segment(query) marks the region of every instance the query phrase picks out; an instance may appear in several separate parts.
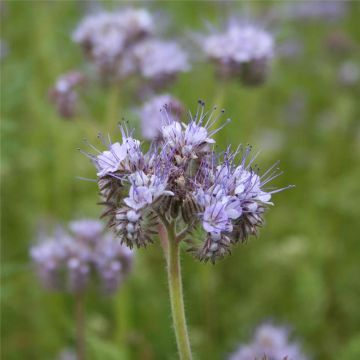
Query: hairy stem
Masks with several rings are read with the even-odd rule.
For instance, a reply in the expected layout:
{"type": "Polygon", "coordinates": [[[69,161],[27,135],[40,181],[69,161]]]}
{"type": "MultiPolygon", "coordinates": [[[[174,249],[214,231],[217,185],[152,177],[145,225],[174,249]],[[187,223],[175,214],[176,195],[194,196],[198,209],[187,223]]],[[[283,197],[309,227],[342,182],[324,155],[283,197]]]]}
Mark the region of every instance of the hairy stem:
{"type": "Polygon", "coordinates": [[[85,360],[85,332],[84,309],[84,294],[80,293],[78,293],[77,295],[76,293],[75,303],[76,333],[76,348],[77,360],[85,360]]]}
{"type": "Polygon", "coordinates": [[[180,258],[180,251],[179,242],[176,236],[175,224],[167,224],[167,232],[160,232],[161,241],[162,243],[167,242],[167,255],[165,249],[164,250],[167,261],[167,268],[170,297],[172,316],[176,339],[179,356],[181,360],[188,360],[192,359],[190,344],[187,330],[183,298],[181,273],[180,258]]]}
{"type": "Polygon", "coordinates": [[[158,230],[160,239],[160,243],[163,250],[166,262],[167,264],[168,262],[168,255],[169,251],[168,247],[169,247],[167,235],[167,231],[165,225],[162,223],[161,222],[158,226],[158,230]]]}

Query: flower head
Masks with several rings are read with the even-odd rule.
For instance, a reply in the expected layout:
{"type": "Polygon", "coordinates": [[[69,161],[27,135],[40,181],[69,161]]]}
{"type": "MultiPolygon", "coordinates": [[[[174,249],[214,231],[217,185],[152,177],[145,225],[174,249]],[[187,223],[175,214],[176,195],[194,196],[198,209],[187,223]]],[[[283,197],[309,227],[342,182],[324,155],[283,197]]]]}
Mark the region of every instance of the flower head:
{"type": "Polygon", "coordinates": [[[289,340],[289,332],[287,328],[272,325],[270,324],[263,324],[256,329],[252,343],[240,346],[237,351],[230,356],[228,360],[248,360],[261,359],[265,358],[271,360],[306,360],[306,356],[302,353],[298,344],[289,340]]]}
{"type": "Polygon", "coordinates": [[[108,233],[104,233],[102,223],[96,220],[84,219],[71,222],[69,225],[69,232],[59,228],[52,237],[41,241],[36,245],[31,248],[30,253],[32,259],[37,269],[39,277],[46,288],[63,291],[67,290],[73,293],[77,293],[85,291],[91,283],[93,273],[97,273],[102,290],[108,293],[114,292],[118,288],[130,269],[132,260],[132,252],[127,248],[123,246],[108,233]]]}
{"type": "Polygon", "coordinates": [[[224,32],[211,34],[203,38],[201,43],[202,49],[207,57],[217,65],[218,73],[222,76],[228,77],[239,76],[244,83],[250,85],[256,85],[263,82],[266,76],[268,64],[273,57],[274,49],[274,40],[271,34],[260,28],[254,25],[230,22],[224,32]]]}
{"type": "Polygon", "coordinates": [[[72,118],[76,114],[78,103],[78,94],[76,89],[84,84],[85,80],[85,76],[81,72],[77,71],[71,71],[60,76],[57,80],[54,87],[50,89],[49,94],[50,99],[55,106],[57,111],[60,116],[66,119],[72,118]]]}
{"type": "MultiPolygon", "coordinates": [[[[181,224],[189,232],[185,237],[190,249],[198,259],[212,262],[230,252],[231,245],[245,241],[250,235],[257,235],[257,230],[263,223],[263,213],[271,204],[271,195],[283,189],[276,190],[266,187],[268,183],[280,174],[276,164],[261,175],[254,163],[255,157],[250,157],[251,147],[239,148],[233,154],[229,149],[222,155],[216,154],[212,146],[215,142],[213,135],[222,128],[214,128],[223,112],[218,113],[215,107],[211,112],[205,112],[204,104],[201,100],[195,115],[189,114],[189,121],[185,123],[178,121],[168,114],[166,107],[159,137],[151,145],[147,152],[142,152],[140,142],[134,139],[121,128],[123,135],[122,144],[127,144],[127,138],[137,149],[125,152],[123,157],[111,157],[107,150],[103,152],[96,150],[101,154],[106,153],[106,159],[112,159],[111,168],[97,173],[99,185],[106,209],[104,214],[109,220],[109,226],[113,228],[120,239],[130,247],[137,246],[144,246],[153,241],[153,235],[157,224],[164,221],[181,224]],[[197,228],[204,234],[199,244],[191,237],[191,232],[197,228]],[[134,153],[138,153],[138,160],[134,161],[134,153]]],[[[99,170],[98,156],[84,153],[92,159],[99,170]]]]}
{"type": "Polygon", "coordinates": [[[128,274],[131,268],[133,259],[133,253],[129,248],[122,245],[117,241],[114,241],[113,237],[108,233],[102,240],[103,241],[97,243],[95,250],[97,255],[94,261],[95,266],[101,281],[102,290],[106,293],[114,293],[124,279],[124,275],[128,274]]]}
{"type": "Polygon", "coordinates": [[[132,56],[132,60],[135,64],[134,71],[139,72],[144,79],[150,80],[153,86],[157,88],[166,85],[174,79],[176,78],[177,74],[188,71],[190,66],[189,65],[188,56],[176,41],[165,41],[157,39],[149,39],[138,43],[133,49],[132,56]]]}
{"type": "Polygon", "coordinates": [[[154,30],[154,24],[151,15],[144,9],[127,8],[117,12],[104,12],[88,16],[80,22],[73,34],[73,40],[82,46],[86,56],[94,63],[101,73],[114,74],[118,73],[118,69],[121,68],[124,55],[130,47],[143,38],[152,34],[154,30]]]}
{"type": "Polygon", "coordinates": [[[72,234],[78,238],[83,240],[86,241],[91,242],[95,240],[100,237],[104,229],[104,226],[100,221],[91,219],[83,219],[81,220],[76,220],[69,223],[69,229],[72,234]]]}

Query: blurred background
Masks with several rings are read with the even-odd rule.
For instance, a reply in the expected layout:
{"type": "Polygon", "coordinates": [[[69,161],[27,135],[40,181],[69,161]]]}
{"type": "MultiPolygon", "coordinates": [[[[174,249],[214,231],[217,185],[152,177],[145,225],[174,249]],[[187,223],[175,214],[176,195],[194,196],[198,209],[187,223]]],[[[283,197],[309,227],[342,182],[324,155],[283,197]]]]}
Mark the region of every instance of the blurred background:
{"type": "MultiPolygon", "coordinates": [[[[359,222],[360,208],[360,122],[360,46],[360,2],[342,2],[328,11],[329,2],[324,1],[311,10],[311,2],[150,1],[131,5],[145,7],[157,15],[168,36],[188,42],[193,58],[191,71],[180,75],[168,92],[180,99],[193,112],[200,97],[210,107],[216,104],[225,108],[233,121],[216,136],[219,147],[249,143],[262,150],[259,162],[261,168],[267,168],[280,158],[284,174],[275,181],[278,188],[294,183],[296,188],[274,195],[275,206],[266,216],[266,223],[259,236],[236,248],[231,255],[214,266],[194,261],[191,255],[184,253],[182,259],[186,310],[194,353],[198,359],[224,359],[242,342],[248,341],[255,327],[263,321],[289,325],[309,357],[315,359],[360,359],[360,226],[359,222]],[[266,83],[257,87],[246,87],[236,81],[224,81],[214,76],[214,68],[192,43],[192,32],[204,33],[208,22],[219,26],[230,16],[260,21],[276,38],[275,57],[266,83]],[[295,4],[308,5],[309,11],[279,11],[295,4]]],[[[88,66],[78,45],[72,42],[71,33],[86,13],[98,8],[111,9],[130,3],[105,1],[1,1],[1,227],[2,249],[1,272],[2,330],[2,359],[56,359],[63,350],[74,346],[73,299],[71,295],[48,292],[42,288],[31,266],[29,247],[36,242],[41,223],[65,223],[75,218],[99,216],[101,209],[97,204],[97,187],[95,183],[78,180],[77,176],[94,178],[95,173],[90,161],[76,151],[85,136],[95,145],[98,130],[117,138],[117,123],[123,116],[139,130],[135,109],[143,104],[124,84],[87,86],[81,97],[81,111],[69,121],[60,117],[49,100],[48,92],[60,74],[88,66]]],[[[164,259],[157,241],[153,246],[137,251],[133,273],[115,296],[106,297],[90,291],[86,299],[86,328],[89,359],[176,359],[176,349],[171,322],[164,259]]]]}

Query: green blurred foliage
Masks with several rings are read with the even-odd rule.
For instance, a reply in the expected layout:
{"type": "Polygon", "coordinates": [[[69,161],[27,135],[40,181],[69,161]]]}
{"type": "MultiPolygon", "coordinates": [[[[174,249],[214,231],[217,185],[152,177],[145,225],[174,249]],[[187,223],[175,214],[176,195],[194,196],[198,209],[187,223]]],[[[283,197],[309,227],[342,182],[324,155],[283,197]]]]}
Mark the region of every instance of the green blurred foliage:
{"type": "MultiPolygon", "coordinates": [[[[219,147],[224,148],[227,144],[250,143],[263,150],[259,159],[261,167],[267,167],[280,158],[285,172],[276,182],[279,187],[294,183],[297,188],[275,195],[276,206],[266,215],[267,223],[258,238],[238,247],[231,256],[215,265],[197,263],[186,253],[183,258],[185,300],[192,343],[197,359],[222,359],[240,343],[246,341],[257,324],[265,319],[292,325],[308,353],[315,359],[335,359],[354,360],[360,358],[360,223],[360,166],[359,85],[348,87],[339,84],[337,73],[342,62],[349,59],[359,63],[360,28],[359,23],[360,7],[358,2],[352,2],[345,18],[335,22],[286,22],[274,25],[278,38],[303,42],[303,53],[295,58],[275,60],[269,81],[261,88],[244,88],[238,82],[224,83],[216,79],[210,64],[196,63],[191,73],[182,75],[171,92],[194,110],[198,97],[225,108],[232,121],[217,137],[219,147]],[[326,38],[332,31],[341,31],[354,41],[355,47],[350,53],[334,55],[326,48],[326,38]]],[[[31,269],[28,256],[29,247],[36,239],[39,224],[45,219],[64,222],[76,217],[98,217],[96,184],[77,180],[76,176],[94,177],[94,171],[88,160],[75,151],[85,137],[95,144],[97,131],[116,133],[116,121],[124,116],[135,124],[136,120],[131,109],[139,103],[132,101],[125,85],[118,88],[94,87],[87,90],[83,105],[88,111],[69,122],[59,118],[47,98],[47,91],[60,73],[85,66],[80,50],[71,41],[69,35],[86,10],[86,1],[8,1],[1,4],[1,37],[8,43],[9,53],[1,62],[1,146],[2,264],[1,268],[2,332],[2,359],[54,359],[63,348],[74,346],[73,301],[70,295],[46,293],[40,286],[31,269]]],[[[163,257],[159,245],[138,251],[133,274],[115,298],[105,298],[92,293],[87,299],[87,342],[89,359],[176,359],[176,351],[171,322],[163,257]]],[[[146,4],[164,16],[170,16],[169,33],[180,37],[190,30],[202,30],[206,19],[217,22],[228,13],[241,15],[244,8],[262,12],[280,2],[236,2],[225,4],[220,2],[154,1],[146,4]]],[[[110,9],[115,3],[107,1],[102,4],[110,9]]]]}

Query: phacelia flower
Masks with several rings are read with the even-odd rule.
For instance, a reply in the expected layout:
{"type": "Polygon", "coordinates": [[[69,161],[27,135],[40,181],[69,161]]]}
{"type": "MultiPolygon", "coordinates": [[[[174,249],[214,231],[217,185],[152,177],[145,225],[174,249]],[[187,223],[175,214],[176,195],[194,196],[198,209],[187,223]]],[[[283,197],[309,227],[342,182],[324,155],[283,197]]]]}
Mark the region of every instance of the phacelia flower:
{"type": "Polygon", "coordinates": [[[138,112],[141,120],[141,124],[142,134],[145,139],[150,140],[154,140],[158,139],[161,135],[161,128],[163,121],[163,117],[166,115],[171,117],[172,121],[179,121],[184,111],[183,106],[180,101],[168,94],[161,95],[155,96],[145,103],[138,112]],[[166,109],[166,113],[164,116],[164,107],[166,109]]]}
{"type": "Polygon", "coordinates": [[[85,84],[85,76],[81,72],[77,71],[72,71],[62,75],[58,78],[54,87],[50,89],[49,94],[50,99],[54,104],[59,115],[64,118],[68,119],[72,118],[76,114],[78,105],[78,97],[77,88],[85,84]]]}
{"type": "Polygon", "coordinates": [[[77,360],[77,356],[75,351],[74,350],[69,348],[65,348],[59,353],[55,360],[77,360]]]}
{"type": "Polygon", "coordinates": [[[70,222],[68,231],[59,228],[52,237],[41,241],[30,249],[31,257],[35,265],[40,279],[45,287],[53,290],[66,291],[77,293],[85,291],[90,285],[93,280],[92,275],[96,274],[102,290],[107,293],[112,293],[116,291],[128,273],[132,262],[132,252],[128,248],[123,246],[110,233],[105,233],[101,222],[94,220],[85,219],[70,222]]]}
{"type": "Polygon", "coordinates": [[[133,253],[129,248],[122,245],[117,241],[113,237],[111,234],[106,234],[100,243],[99,241],[96,245],[95,251],[97,255],[94,262],[99,277],[103,292],[108,293],[114,293],[119,287],[124,278],[124,274],[128,274],[131,268],[132,263],[133,253]]]}
{"type": "Polygon", "coordinates": [[[0,61],[1,61],[6,58],[9,52],[9,48],[7,42],[5,40],[1,39],[0,40],[0,61]]]}
{"type": "Polygon", "coordinates": [[[182,236],[189,245],[189,249],[198,259],[213,262],[229,253],[232,245],[243,242],[251,235],[256,235],[258,229],[263,223],[263,215],[266,209],[272,205],[271,199],[273,194],[282,190],[269,188],[268,184],[280,174],[276,163],[261,175],[250,156],[251,147],[241,148],[232,153],[229,148],[224,154],[216,154],[213,146],[215,142],[213,135],[222,128],[214,128],[223,111],[218,114],[216,108],[209,112],[205,112],[204,103],[200,101],[195,115],[189,114],[189,121],[185,123],[179,121],[165,112],[160,129],[160,136],[151,143],[148,151],[142,151],[140,142],[132,138],[121,125],[122,140],[117,143],[106,142],[108,149],[102,152],[90,145],[98,154],[94,155],[84,152],[92,161],[98,170],[97,174],[102,202],[106,207],[104,215],[122,242],[131,247],[135,246],[140,247],[151,243],[156,232],[156,225],[162,222],[172,222],[183,228],[182,236]],[[114,144],[126,145],[128,141],[136,146],[136,151],[121,152],[122,156],[113,149],[114,144]],[[195,233],[202,233],[201,239],[197,241],[195,233]],[[135,152],[137,161],[133,161],[135,152]]]}
{"type": "Polygon", "coordinates": [[[102,74],[118,74],[121,67],[124,55],[128,50],[132,46],[137,42],[152,34],[154,30],[154,24],[152,16],[144,9],[127,8],[117,12],[105,12],[87,16],[78,26],[73,34],[73,41],[81,45],[85,54],[89,60],[93,62],[102,74]]]}
{"type": "Polygon", "coordinates": [[[173,81],[179,73],[188,71],[190,67],[188,57],[186,53],[176,41],[165,41],[157,39],[149,39],[138,43],[133,49],[131,61],[134,63],[134,71],[140,73],[144,79],[150,81],[152,86],[155,88],[163,87],[173,81]]]}
{"type": "Polygon", "coordinates": [[[348,3],[343,1],[333,0],[335,1],[329,1],[313,0],[311,1],[305,1],[289,3],[283,3],[280,5],[275,7],[274,12],[274,18],[280,18],[283,20],[316,21],[322,20],[323,21],[335,21],[343,18],[347,11],[348,3]]]}
{"type": "Polygon", "coordinates": [[[228,360],[252,360],[256,359],[277,360],[306,360],[307,358],[302,352],[298,343],[290,341],[289,336],[289,332],[287,328],[272,325],[270,324],[263,324],[256,329],[253,341],[249,344],[240,345],[237,351],[230,356],[228,360]]]}
{"type": "Polygon", "coordinates": [[[234,22],[230,22],[224,32],[211,34],[202,38],[201,45],[203,51],[208,58],[216,64],[218,73],[221,77],[227,77],[231,78],[239,76],[243,83],[249,85],[257,85],[262,83],[265,79],[267,75],[269,64],[274,54],[274,39],[272,35],[259,27],[248,24],[241,24],[234,22]]]}
{"type": "Polygon", "coordinates": [[[359,84],[360,80],[360,69],[359,64],[353,61],[347,61],[343,63],[339,66],[338,73],[338,79],[339,83],[345,86],[354,86],[359,84]]]}

